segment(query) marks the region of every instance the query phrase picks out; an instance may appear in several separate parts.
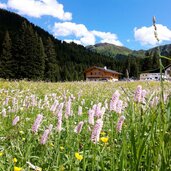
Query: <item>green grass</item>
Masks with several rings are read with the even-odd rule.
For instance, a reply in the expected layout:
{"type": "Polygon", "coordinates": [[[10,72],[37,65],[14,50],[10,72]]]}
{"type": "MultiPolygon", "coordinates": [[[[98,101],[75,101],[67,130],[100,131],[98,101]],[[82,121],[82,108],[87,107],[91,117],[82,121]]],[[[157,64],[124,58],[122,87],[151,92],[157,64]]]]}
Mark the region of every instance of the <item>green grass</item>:
{"type": "Polygon", "coordinates": [[[156,96],[160,97],[160,82],[118,82],[114,83],[106,82],[86,82],[58,83],[28,82],[24,81],[16,82],[0,81],[0,113],[4,108],[7,110],[6,117],[0,116],[0,151],[2,155],[0,157],[0,170],[5,171],[12,171],[15,165],[22,168],[26,171],[31,170],[26,162],[30,162],[34,165],[41,167],[43,171],[49,171],[68,170],[75,171],[79,170],[108,171],[108,170],[117,171],[167,171],[171,170],[171,82],[164,83],[164,94],[168,95],[167,101],[161,104],[160,98],[158,105],[151,107],[149,102],[156,96]],[[102,106],[105,106],[105,100],[109,106],[112,95],[117,89],[121,93],[120,97],[127,106],[122,112],[125,117],[121,133],[116,132],[116,127],[119,117],[116,112],[106,109],[103,119],[103,125],[102,132],[105,132],[105,135],[101,135],[109,138],[108,142],[104,144],[101,140],[96,144],[92,143],[91,139],[91,131],[88,129],[93,129],[93,126],[88,124],[88,110],[95,104],[102,103],[102,106]],[[66,102],[70,96],[74,96],[72,104],[73,115],[66,119],[65,116],[65,106],[63,110],[63,121],[62,126],[63,130],[59,133],[56,131],[57,121],[57,116],[49,110],[55,99],[58,99],[59,103],[66,102]],[[142,85],[143,89],[147,89],[146,104],[134,103],[134,95],[137,85],[142,85]],[[49,124],[53,124],[53,129],[45,145],[40,145],[40,140],[43,133],[49,124]],[[31,129],[36,116],[41,113],[44,117],[38,132],[34,134],[31,129]],[[80,121],[84,121],[83,129],[79,135],[74,132],[75,127],[80,121]],[[20,121],[13,127],[12,122],[15,116],[20,116],[20,121]],[[83,160],[78,160],[75,156],[76,151],[83,156],[83,160]],[[78,108],[81,105],[83,109],[83,114],[78,117],[78,108]],[[10,99],[8,105],[2,105],[7,97],[10,99]],[[32,104],[33,95],[35,96],[36,104],[34,107],[32,104]],[[13,163],[13,158],[17,158],[17,163],[13,163]],[[22,106],[25,98],[26,106],[22,106]],[[11,101],[16,100],[15,106],[11,101]],[[49,98],[45,102],[45,95],[49,98]],[[14,111],[9,111],[9,108],[16,110],[14,111]]]}

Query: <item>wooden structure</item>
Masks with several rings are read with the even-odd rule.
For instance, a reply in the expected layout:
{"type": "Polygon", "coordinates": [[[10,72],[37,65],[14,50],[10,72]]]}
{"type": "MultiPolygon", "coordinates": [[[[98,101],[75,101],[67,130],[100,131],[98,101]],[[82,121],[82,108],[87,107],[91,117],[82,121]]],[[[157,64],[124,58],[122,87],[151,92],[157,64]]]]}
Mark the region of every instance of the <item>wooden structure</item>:
{"type": "Polygon", "coordinates": [[[86,81],[118,81],[120,75],[122,75],[121,73],[105,68],[107,67],[101,68],[102,67],[92,66],[94,67],[89,67],[91,68],[86,69],[84,73],[85,73],[86,81]]]}

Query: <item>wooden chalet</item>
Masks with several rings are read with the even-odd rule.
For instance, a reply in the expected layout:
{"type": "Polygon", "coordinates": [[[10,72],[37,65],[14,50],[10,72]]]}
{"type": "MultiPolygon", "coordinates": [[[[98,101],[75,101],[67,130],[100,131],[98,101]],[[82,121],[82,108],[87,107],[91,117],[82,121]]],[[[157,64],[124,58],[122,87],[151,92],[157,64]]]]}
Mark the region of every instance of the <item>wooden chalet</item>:
{"type": "Polygon", "coordinates": [[[89,67],[91,68],[86,69],[84,73],[85,73],[86,81],[118,81],[120,75],[122,75],[122,74],[113,70],[107,69],[106,67],[102,68],[103,67],[92,66],[94,67],[89,67]]]}

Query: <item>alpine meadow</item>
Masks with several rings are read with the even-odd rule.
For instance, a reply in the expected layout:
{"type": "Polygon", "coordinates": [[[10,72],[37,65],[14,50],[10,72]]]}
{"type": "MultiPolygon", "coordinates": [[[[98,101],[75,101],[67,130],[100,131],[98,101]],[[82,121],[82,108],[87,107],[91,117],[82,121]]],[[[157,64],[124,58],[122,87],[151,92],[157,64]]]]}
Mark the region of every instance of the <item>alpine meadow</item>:
{"type": "MultiPolygon", "coordinates": [[[[139,28],[134,26],[134,32],[135,40],[125,38],[125,43],[133,43],[136,48],[139,40],[142,46],[148,45],[145,50],[132,50],[124,46],[116,34],[112,32],[98,31],[91,28],[96,26],[104,30],[106,25],[99,9],[103,9],[103,15],[109,12],[117,11],[115,13],[123,13],[116,24],[116,30],[124,28],[122,35],[126,35],[132,19],[128,22],[122,18],[127,12],[123,3],[121,10],[114,9],[105,11],[106,2],[104,8],[99,1],[94,8],[93,1],[88,7],[82,2],[89,13],[96,11],[100,17],[91,15],[87,23],[93,24],[89,29],[83,24],[73,23],[82,19],[86,23],[86,18],[82,17],[83,6],[76,7],[79,3],[62,0],[66,4],[66,8],[77,9],[75,13],[80,10],[79,15],[72,19],[72,12],[64,12],[64,6],[56,0],[24,0],[20,1],[14,0],[5,0],[0,3],[0,171],[171,171],[171,44],[160,44],[166,41],[171,41],[171,31],[165,26],[156,23],[156,17],[152,18],[152,26],[139,28]],[[60,36],[66,37],[66,39],[57,40],[60,36]],[[45,25],[46,31],[39,25],[45,25]],[[98,21],[94,24],[93,19],[98,21]],[[123,22],[125,26],[119,25],[123,22]]],[[[141,10],[134,14],[135,9],[131,8],[133,12],[129,11],[129,16],[134,16],[139,14],[141,10]]],[[[121,2],[112,2],[118,7],[121,2]]],[[[137,23],[144,20],[135,18],[137,23]]],[[[107,9],[112,9],[109,5],[107,9]]]]}
{"type": "Polygon", "coordinates": [[[0,166],[1,170],[12,170],[16,167],[21,168],[18,170],[36,170],[34,167],[40,167],[37,170],[53,171],[60,170],[153,170],[171,170],[171,106],[171,86],[168,82],[164,84],[164,99],[163,103],[160,96],[159,83],[153,82],[119,82],[114,84],[109,82],[85,82],[59,83],[27,82],[23,81],[17,82],[0,81],[1,118],[0,135],[1,140],[0,149],[0,166]]]}

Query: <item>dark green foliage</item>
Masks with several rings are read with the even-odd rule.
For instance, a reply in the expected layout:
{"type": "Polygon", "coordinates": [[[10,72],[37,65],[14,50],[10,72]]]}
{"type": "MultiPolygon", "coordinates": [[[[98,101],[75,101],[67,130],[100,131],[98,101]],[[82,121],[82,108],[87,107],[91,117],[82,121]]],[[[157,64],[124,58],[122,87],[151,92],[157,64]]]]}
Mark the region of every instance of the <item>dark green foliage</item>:
{"type": "Polygon", "coordinates": [[[10,79],[8,78],[14,78],[14,74],[12,70],[13,70],[13,66],[15,62],[12,56],[12,44],[10,36],[8,32],[9,31],[6,31],[4,40],[2,44],[2,51],[0,57],[0,77],[6,78],[10,79]]]}
{"type": "Polygon", "coordinates": [[[58,81],[60,79],[59,68],[59,66],[57,62],[56,53],[55,49],[54,44],[50,37],[48,37],[45,45],[45,51],[46,55],[45,62],[45,68],[44,79],[48,81],[53,81],[51,82],[58,81]]]}
{"type": "Polygon", "coordinates": [[[45,66],[45,62],[46,56],[43,43],[41,38],[39,38],[38,41],[38,51],[39,57],[38,55],[39,59],[39,65],[40,79],[43,79],[44,77],[45,66]]]}

